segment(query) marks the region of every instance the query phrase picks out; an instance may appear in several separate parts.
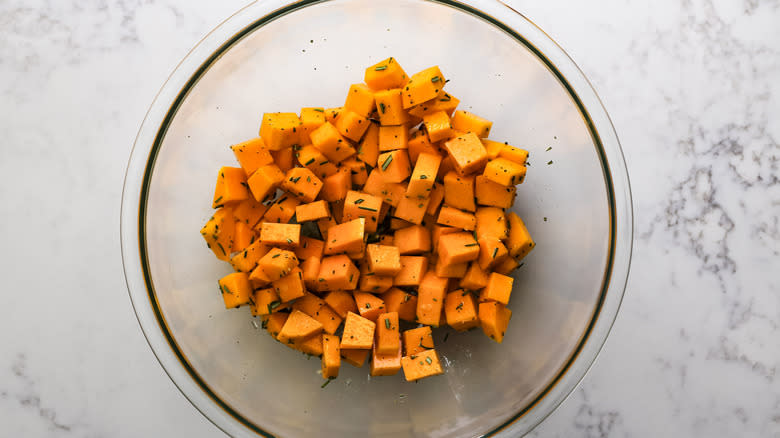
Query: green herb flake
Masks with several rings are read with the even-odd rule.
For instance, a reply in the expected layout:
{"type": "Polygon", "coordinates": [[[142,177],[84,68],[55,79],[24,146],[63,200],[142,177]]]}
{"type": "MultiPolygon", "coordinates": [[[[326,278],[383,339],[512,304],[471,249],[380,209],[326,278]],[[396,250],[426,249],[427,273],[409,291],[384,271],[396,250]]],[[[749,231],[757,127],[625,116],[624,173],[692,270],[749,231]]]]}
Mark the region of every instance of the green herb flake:
{"type": "Polygon", "coordinates": [[[273,254],[272,258],[276,258],[282,255],[280,254],[282,253],[279,253],[274,255],[273,254]]]}
{"type": "Polygon", "coordinates": [[[430,357],[426,357],[425,360],[428,364],[432,364],[432,359],[430,357]]]}
{"type": "Polygon", "coordinates": [[[548,147],[547,146],[546,151],[550,151],[552,148],[553,147],[548,147]]]}
{"type": "Polygon", "coordinates": [[[273,310],[280,306],[281,305],[281,301],[279,300],[274,300],[267,305],[267,308],[269,313],[273,313],[273,310]]]}
{"type": "Polygon", "coordinates": [[[549,165],[553,164],[553,160],[549,160],[551,161],[548,161],[547,165],[549,165]]]}
{"type": "Polygon", "coordinates": [[[214,200],[214,204],[216,204],[223,199],[223,196],[219,196],[218,198],[214,200]]]}
{"type": "Polygon", "coordinates": [[[389,67],[386,65],[381,65],[383,66],[378,66],[373,70],[378,71],[382,71],[387,69],[389,67]]]}
{"type": "Polygon", "coordinates": [[[495,258],[497,254],[498,250],[498,247],[496,247],[496,249],[495,247],[492,255],[492,258],[495,258]]]}
{"type": "Polygon", "coordinates": [[[321,386],[321,388],[325,388],[331,381],[335,379],[335,377],[329,377],[327,381],[324,382],[321,386]]]}
{"type": "Polygon", "coordinates": [[[456,306],[456,310],[460,311],[463,307],[464,304],[462,302],[460,303],[456,306]]]}
{"type": "Polygon", "coordinates": [[[365,306],[366,309],[370,309],[371,307],[370,303],[366,303],[365,306]]]}
{"type": "Polygon", "coordinates": [[[384,103],[380,103],[379,106],[382,114],[386,113],[385,112],[385,105],[384,103]]]}
{"type": "Polygon", "coordinates": [[[228,255],[227,254],[224,248],[220,242],[217,242],[217,244],[222,252],[223,252],[224,255],[228,255]]]}
{"type": "Polygon", "coordinates": [[[292,244],[293,242],[293,240],[289,238],[286,239],[288,244],[292,244]]]}
{"type": "Polygon", "coordinates": [[[311,159],[307,161],[304,165],[305,166],[307,166],[315,162],[315,160],[316,159],[312,158],[311,159]]]}
{"type": "Polygon", "coordinates": [[[420,174],[419,179],[423,180],[428,179],[428,176],[426,175],[421,175],[420,174]]]}
{"type": "Polygon", "coordinates": [[[355,199],[354,204],[360,204],[364,202],[364,199],[361,198],[356,200],[355,199]]]}
{"type": "Polygon", "coordinates": [[[358,208],[359,209],[375,212],[377,212],[377,209],[369,207],[359,205],[358,208]]]}
{"type": "Polygon", "coordinates": [[[324,109],[320,108],[314,108],[313,111],[315,111],[324,113],[324,109]]]}
{"type": "Polygon", "coordinates": [[[438,76],[435,76],[431,78],[431,82],[434,83],[438,82],[442,79],[438,76]]]}
{"type": "Polygon", "coordinates": [[[391,329],[391,324],[389,319],[385,319],[384,322],[385,320],[385,326],[387,329],[391,329]]]}
{"type": "Polygon", "coordinates": [[[385,171],[393,160],[393,156],[391,155],[389,155],[382,165],[382,171],[385,171]]]}
{"type": "Polygon", "coordinates": [[[477,243],[472,243],[468,244],[463,245],[466,247],[471,247],[476,246],[479,244],[477,243]]]}

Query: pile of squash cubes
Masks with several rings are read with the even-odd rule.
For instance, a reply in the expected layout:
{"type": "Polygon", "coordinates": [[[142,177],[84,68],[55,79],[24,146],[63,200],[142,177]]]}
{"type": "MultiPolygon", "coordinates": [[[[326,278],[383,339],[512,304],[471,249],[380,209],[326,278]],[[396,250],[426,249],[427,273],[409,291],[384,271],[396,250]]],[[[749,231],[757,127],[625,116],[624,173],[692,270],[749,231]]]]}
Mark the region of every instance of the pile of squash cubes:
{"type": "Polygon", "coordinates": [[[370,356],[370,375],[394,375],[402,369],[408,381],[444,373],[433,342],[432,329],[446,324],[459,332],[479,327],[494,341],[501,343],[512,313],[507,307],[514,283],[510,274],[535,245],[521,219],[509,210],[526,172],[527,151],[487,139],[493,123],[468,112],[456,110],[459,100],[444,90],[445,78],[438,67],[431,67],[409,77],[393,57],[365,69],[365,83],[351,85],[343,108],[303,108],[300,113],[264,113],[258,137],[231,147],[241,167],[222,167],[218,174],[212,208],[217,209],[200,232],[217,258],[229,262],[236,271],[218,281],[226,308],[248,306],[269,333],[282,344],[322,359],[322,378],[336,378],[342,361],[361,367],[370,356]]]}

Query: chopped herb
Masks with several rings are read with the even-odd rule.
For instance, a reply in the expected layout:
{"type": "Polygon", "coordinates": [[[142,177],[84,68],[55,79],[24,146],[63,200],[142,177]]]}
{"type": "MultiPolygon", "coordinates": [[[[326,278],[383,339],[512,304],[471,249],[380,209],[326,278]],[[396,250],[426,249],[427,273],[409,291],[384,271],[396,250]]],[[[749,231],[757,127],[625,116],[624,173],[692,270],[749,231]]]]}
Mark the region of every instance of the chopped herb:
{"type": "Polygon", "coordinates": [[[358,208],[364,210],[375,212],[377,212],[377,209],[369,207],[359,205],[358,208]]]}
{"type": "Polygon", "coordinates": [[[351,274],[349,280],[350,284],[353,280],[354,274],[351,274]]]}
{"type": "Polygon", "coordinates": [[[335,377],[329,377],[328,380],[321,385],[321,388],[325,388],[331,381],[335,379],[335,377]]]}
{"type": "Polygon", "coordinates": [[[227,255],[225,250],[221,243],[219,242],[217,242],[217,244],[222,252],[223,252],[224,255],[227,255]]]}
{"type": "Polygon", "coordinates": [[[365,201],[363,200],[365,199],[360,198],[360,199],[355,200],[354,204],[359,204],[365,201]]]}
{"type": "Polygon", "coordinates": [[[387,65],[382,65],[384,66],[379,66],[375,67],[374,71],[382,71],[387,69],[387,65]]]}
{"type": "Polygon", "coordinates": [[[365,306],[366,309],[370,309],[371,307],[370,303],[366,303],[365,306]]]}
{"type": "Polygon", "coordinates": [[[436,76],[435,76],[431,78],[431,82],[434,83],[438,82],[442,79],[440,77],[436,76]]]}
{"type": "Polygon", "coordinates": [[[428,179],[428,176],[426,175],[420,175],[419,179],[423,180],[428,179]]]}
{"type": "Polygon", "coordinates": [[[272,258],[276,258],[280,256],[282,254],[280,253],[273,255],[272,258]]]}
{"type": "Polygon", "coordinates": [[[301,178],[301,176],[299,176],[293,179],[292,178],[292,182],[297,183],[301,178]]]}
{"type": "Polygon", "coordinates": [[[221,285],[220,288],[221,289],[223,293],[232,294],[232,293],[228,288],[227,286],[221,285]]]}
{"type": "Polygon", "coordinates": [[[391,329],[391,324],[389,319],[385,319],[384,322],[385,320],[385,326],[387,329],[391,329]]]}
{"type": "Polygon", "coordinates": [[[430,357],[426,357],[425,359],[428,364],[432,364],[432,359],[430,357]]]}
{"type": "Polygon", "coordinates": [[[547,164],[549,165],[553,164],[553,160],[549,160],[547,164]]]}
{"type": "Polygon", "coordinates": [[[463,307],[463,302],[459,303],[456,307],[456,310],[460,311],[463,307]]]}
{"type": "Polygon", "coordinates": [[[495,247],[493,253],[492,258],[495,258],[497,254],[498,250],[498,247],[495,247]]]}
{"type": "Polygon", "coordinates": [[[315,160],[316,159],[312,158],[311,159],[307,161],[304,165],[305,166],[307,166],[315,162],[315,160]]]}
{"type": "Polygon", "coordinates": [[[323,112],[324,114],[324,109],[318,108],[314,108],[313,110],[319,112],[323,112]]]}
{"type": "Polygon", "coordinates": [[[215,204],[222,200],[223,196],[219,196],[218,198],[214,200],[214,202],[215,204]]]}
{"type": "Polygon", "coordinates": [[[380,103],[379,106],[382,114],[386,113],[385,112],[385,105],[384,103],[380,103]]]}
{"type": "Polygon", "coordinates": [[[451,100],[451,97],[447,94],[446,93],[444,98],[440,98],[439,101],[441,101],[446,102],[451,100]]]}
{"type": "Polygon", "coordinates": [[[549,218],[545,217],[542,219],[546,222],[548,219],[549,218]]]}
{"type": "Polygon", "coordinates": [[[274,309],[275,309],[281,305],[281,301],[279,300],[274,300],[267,305],[268,311],[270,313],[272,313],[274,309]]]}
{"type": "Polygon", "coordinates": [[[391,155],[389,155],[382,165],[382,171],[385,171],[393,160],[393,156],[391,155]]]}
{"type": "Polygon", "coordinates": [[[479,244],[477,243],[472,243],[468,244],[463,245],[466,247],[471,247],[476,246],[479,244]]]}
{"type": "Polygon", "coordinates": [[[288,244],[292,244],[293,242],[293,240],[289,238],[286,239],[288,244]]]}
{"type": "Polygon", "coordinates": [[[553,147],[547,147],[546,151],[550,151],[552,148],[553,147]]]}

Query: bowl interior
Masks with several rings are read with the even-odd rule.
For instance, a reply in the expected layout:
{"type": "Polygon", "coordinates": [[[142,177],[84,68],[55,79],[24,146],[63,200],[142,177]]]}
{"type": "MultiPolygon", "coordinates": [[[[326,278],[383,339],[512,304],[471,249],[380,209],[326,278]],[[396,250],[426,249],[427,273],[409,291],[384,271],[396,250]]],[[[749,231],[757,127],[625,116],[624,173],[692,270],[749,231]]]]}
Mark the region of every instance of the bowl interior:
{"type": "Polygon", "coordinates": [[[284,436],[468,436],[488,433],[528,408],[550,385],[570,360],[591,323],[602,295],[610,248],[610,207],[602,160],[585,119],[566,88],[528,46],[486,20],[446,4],[408,0],[343,0],[309,5],[265,23],[259,23],[207,65],[162,128],[165,132],[153,165],[145,210],[146,256],[154,294],[167,330],[185,361],[213,394],[235,414],[261,431],[284,436]],[[445,375],[407,384],[402,376],[370,378],[367,371],[344,364],[338,378],[322,390],[318,362],[279,344],[256,326],[247,308],[226,311],[215,281],[232,270],[214,258],[197,231],[213,212],[209,207],[218,167],[236,163],[228,146],[256,136],[263,112],[296,111],[305,106],[341,106],[350,83],[362,82],[364,67],[393,55],[409,74],[437,63],[449,81],[447,89],[462,101],[461,107],[494,121],[491,138],[530,150],[527,181],[519,187],[515,210],[524,220],[538,245],[517,271],[510,309],[514,312],[503,345],[492,342],[479,330],[463,333],[436,330],[434,339],[446,368],[445,375]]]}

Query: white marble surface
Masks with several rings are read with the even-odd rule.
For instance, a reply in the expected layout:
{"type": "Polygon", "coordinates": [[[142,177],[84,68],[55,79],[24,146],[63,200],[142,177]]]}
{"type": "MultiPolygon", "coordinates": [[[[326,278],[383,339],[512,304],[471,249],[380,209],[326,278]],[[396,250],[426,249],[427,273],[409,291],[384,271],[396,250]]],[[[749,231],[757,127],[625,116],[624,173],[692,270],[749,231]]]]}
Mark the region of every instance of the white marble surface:
{"type": "MultiPolygon", "coordinates": [[[[531,437],[780,437],[780,223],[780,172],[780,1],[772,0],[603,1],[599,2],[514,0],[509,3],[541,26],[570,53],[599,91],[621,138],[633,186],[636,232],[633,266],[623,307],[599,360],[579,388],[531,437]]],[[[4,251],[0,259],[5,303],[0,310],[0,436],[104,437],[169,436],[214,437],[224,436],[182,397],[153,358],[134,317],[123,281],[118,239],[119,200],[124,170],[135,133],[156,91],[187,50],[214,26],[244,4],[245,0],[201,1],[148,0],[144,1],[0,0],[0,192],[4,251]]]]}

